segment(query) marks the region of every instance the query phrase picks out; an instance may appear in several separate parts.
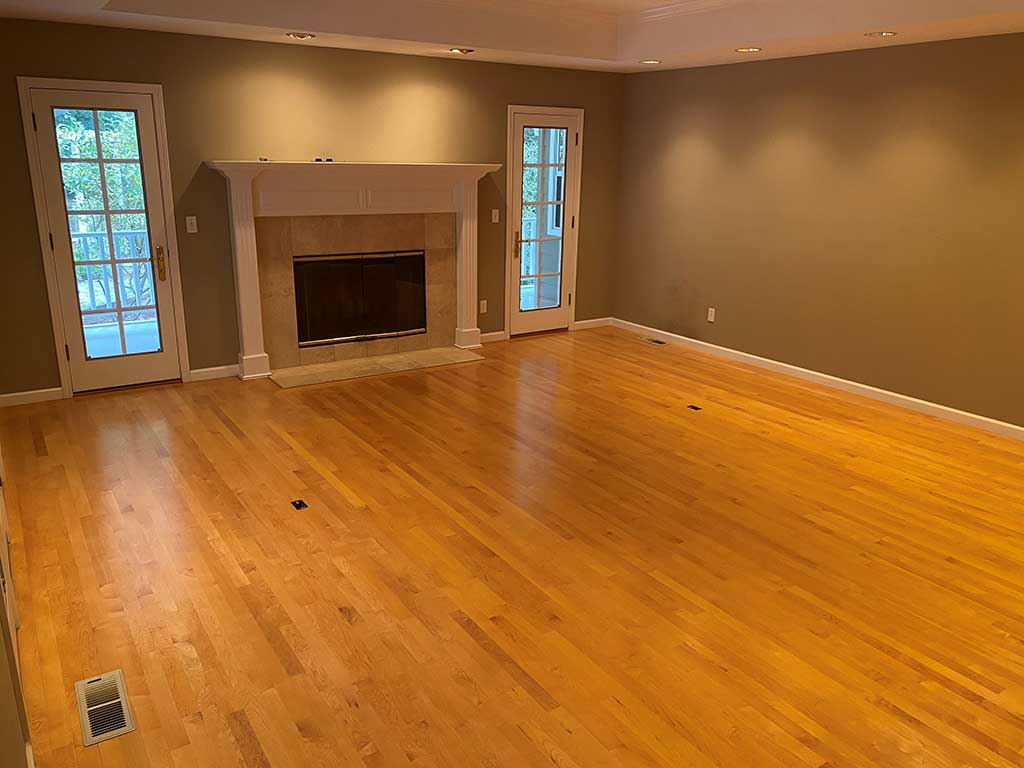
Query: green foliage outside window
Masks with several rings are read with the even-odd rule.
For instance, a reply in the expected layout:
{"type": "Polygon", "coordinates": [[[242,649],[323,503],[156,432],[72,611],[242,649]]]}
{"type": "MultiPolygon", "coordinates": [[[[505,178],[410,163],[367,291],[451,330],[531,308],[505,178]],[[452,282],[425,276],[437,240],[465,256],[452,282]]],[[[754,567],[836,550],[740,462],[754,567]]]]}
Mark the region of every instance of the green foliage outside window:
{"type": "MultiPolygon", "coordinates": [[[[104,209],[99,157],[102,152],[102,160],[139,160],[139,147],[135,112],[102,110],[56,109],[54,113],[58,150],[62,160],[94,160],[98,162],[62,162],[62,174],[68,211],[104,209]]],[[[142,182],[141,165],[137,162],[105,163],[103,169],[109,206],[111,210],[142,209],[145,204],[142,182]]]]}

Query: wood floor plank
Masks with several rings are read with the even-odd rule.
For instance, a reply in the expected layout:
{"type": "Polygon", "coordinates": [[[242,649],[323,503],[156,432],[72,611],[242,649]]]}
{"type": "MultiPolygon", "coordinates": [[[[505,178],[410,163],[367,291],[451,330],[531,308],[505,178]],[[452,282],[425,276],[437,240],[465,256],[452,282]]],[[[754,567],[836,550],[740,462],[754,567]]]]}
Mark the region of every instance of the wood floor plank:
{"type": "Polygon", "coordinates": [[[39,768],[80,766],[288,768],[292,766],[617,768],[773,766],[793,768],[1024,766],[1024,444],[679,347],[655,347],[624,331],[606,328],[487,345],[482,362],[288,390],[267,382],[215,381],[113,392],[0,410],[17,595],[23,619],[21,646],[30,727],[39,768]],[[82,748],[72,689],[75,680],[114,668],[124,669],[138,724],[136,732],[96,747],[82,748]]]}

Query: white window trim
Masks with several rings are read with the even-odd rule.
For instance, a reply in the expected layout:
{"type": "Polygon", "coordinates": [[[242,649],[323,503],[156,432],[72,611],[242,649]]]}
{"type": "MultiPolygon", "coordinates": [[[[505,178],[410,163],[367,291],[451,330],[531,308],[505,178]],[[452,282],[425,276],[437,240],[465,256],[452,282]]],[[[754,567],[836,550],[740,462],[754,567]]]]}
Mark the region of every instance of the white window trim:
{"type": "Polygon", "coordinates": [[[69,398],[73,396],[70,364],[64,353],[66,341],[60,306],[55,258],[49,246],[50,231],[39,157],[38,135],[33,126],[33,115],[30,89],[45,89],[102,92],[149,95],[153,102],[157,144],[159,159],[158,165],[165,218],[167,222],[167,259],[172,279],[173,312],[177,338],[177,348],[181,380],[185,382],[191,381],[177,240],[162,89],[161,85],[49,78],[18,77],[17,82],[35,206],[40,247],[43,259],[56,354],[59,369],[62,397],[69,398]]]}

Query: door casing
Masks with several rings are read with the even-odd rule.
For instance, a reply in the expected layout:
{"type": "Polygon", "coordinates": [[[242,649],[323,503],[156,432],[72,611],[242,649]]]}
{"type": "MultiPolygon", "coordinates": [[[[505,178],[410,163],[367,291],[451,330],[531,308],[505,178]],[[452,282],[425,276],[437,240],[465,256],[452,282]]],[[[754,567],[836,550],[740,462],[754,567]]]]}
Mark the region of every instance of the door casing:
{"type": "Polygon", "coordinates": [[[70,365],[65,355],[66,336],[57,281],[57,266],[54,254],[50,247],[50,214],[46,204],[42,171],[39,156],[38,134],[34,126],[31,90],[38,89],[146,95],[152,100],[155,123],[158,160],[157,164],[163,212],[166,222],[166,257],[170,274],[173,303],[172,311],[176,330],[177,350],[181,381],[191,381],[178,252],[162,89],[161,85],[47,78],[18,77],[17,81],[30,171],[40,247],[43,259],[56,355],[60,377],[62,396],[68,398],[73,396],[70,365]]]}
{"type": "Polygon", "coordinates": [[[515,185],[523,183],[515,174],[515,142],[519,139],[515,134],[514,122],[517,115],[563,116],[575,119],[577,126],[578,142],[570,135],[567,148],[567,157],[571,154],[577,172],[572,174],[566,192],[568,202],[565,212],[566,219],[573,217],[575,224],[570,235],[574,240],[571,258],[563,260],[562,279],[567,282],[571,300],[569,306],[569,331],[574,330],[577,304],[576,285],[578,254],[578,235],[580,227],[580,199],[584,134],[584,110],[580,108],[509,105],[507,117],[506,195],[506,225],[504,316],[504,339],[510,339],[513,301],[518,294],[519,276],[517,272],[519,260],[513,258],[514,236],[518,223],[515,202],[516,197],[515,185]]]}

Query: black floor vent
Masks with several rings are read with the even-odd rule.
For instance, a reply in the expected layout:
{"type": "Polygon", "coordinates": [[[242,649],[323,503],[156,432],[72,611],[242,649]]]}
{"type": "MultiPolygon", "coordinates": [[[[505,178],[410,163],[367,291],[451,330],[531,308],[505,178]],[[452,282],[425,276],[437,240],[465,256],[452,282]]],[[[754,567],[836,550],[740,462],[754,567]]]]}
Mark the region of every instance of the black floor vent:
{"type": "Polygon", "coordinates": [[[652,338],[648,338],[644,340],[650,344],[657,346],[663,346],[667,344],[667,342],[658,339],[652,338]]]}
{"type": "Polygon", "coordinates": [[[123,675],[120,669],[99,676],[76,682],[75,688],[83,737],[83,745],[88,746],[129,733],[135,729],[134,723],[127,699],[123,675]]]}

